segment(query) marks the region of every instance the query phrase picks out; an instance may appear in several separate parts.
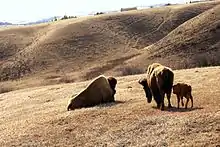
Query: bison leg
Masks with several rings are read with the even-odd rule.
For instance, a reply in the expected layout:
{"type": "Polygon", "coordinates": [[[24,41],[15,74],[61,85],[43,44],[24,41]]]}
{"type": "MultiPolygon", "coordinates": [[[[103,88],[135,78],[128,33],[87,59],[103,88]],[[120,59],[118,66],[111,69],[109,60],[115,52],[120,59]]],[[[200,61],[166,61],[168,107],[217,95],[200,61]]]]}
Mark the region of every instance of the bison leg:
{"type": "Polygon", "coordinates": [[[158,88],[154,88],[153,90],[152,88],[152,93],[155,101],[157,105],[157,108],[160,109],[161,105],[161,93],[160,93],[158,88]]]}
{"type": "Polygon", "coordinates": [[[177,97],[178,103],[177,101],[178,105],[177,103],[178,106],[176,107],[179,109],[180,97],[178,95],[177,97]]]}
{"type": "Polygon", "coordinates": [[[172,106],[170,100],[171,94],[171,90],[170,92],[167,92],[166,96],[167,94],[168,104],[168,108],[172,108],[172,106]]]}
{"type": "Polygon", "coordinates": [[[164,104],[164,100],[165,94],[166,93],[162,92],[161,97],[161,109],[163,112],[165,105],[164,104]]]}
{"type": "Polygon", "coordinates": [[[187,101],[185,107],[187,110],[188,101],[189,103],[189,98],[187,96],[187,101]]]}
{"type": "Polygon", "coordinates": [[[155,94],[154,93],[154,98],[157,104],[157,108],[160,109],[161,109],[162,103],[163,103],[161,94],[159,93],[155,94]]]}
{"type": "Polygon", "coordinates": [[[161,107],[162,112],[163,111],[165,107],[164,102],[162,102],[161,107]]]}
{"type": "Polygon", "coordinates": [[[193,108],[193,99],[192,95],[190,95],[191,103],[191,108],[193,108]]]}
{"type": "Polygon", "coordinates": [[[112,96],[109,101],[110,102],[115,102],[114,96],[112,96]]]}
{"type": "Polygon", "coordinates": [[[182,106],[184,106],[183,97],[181,97],[181,102],[182,106]]]}
{"type": "Polygon", "coordinates": [[[160,109],[160,104],[157,104],[157,108],[160,109]]]}

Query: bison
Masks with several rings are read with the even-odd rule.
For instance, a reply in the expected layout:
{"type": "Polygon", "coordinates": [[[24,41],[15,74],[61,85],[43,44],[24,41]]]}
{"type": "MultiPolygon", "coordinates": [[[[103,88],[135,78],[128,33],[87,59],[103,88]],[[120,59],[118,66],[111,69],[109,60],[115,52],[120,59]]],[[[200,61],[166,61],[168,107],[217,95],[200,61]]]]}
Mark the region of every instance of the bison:
{"type": "Polygon", "coordinates": [[[114,96],[116,92],[115,88],[117,83],[117,80],[113,77],[106,78],[104,75],[101,75],[96,78],[83,90],[77,95],[69,100],[68,106],[67,108],[68,112],[69,110],[73,110],[78,108],[94,106],[103,103],[112,102],[116,101],[115,100],[114,96]]]}
{"type": "Polygon", "coordinates": [[[148,103],[151,103],[152,99],[152,95],[157,104],[157,108],[159,108],[162,110],[164,110],[164,100],[165,94],[166,94],[168,101],[168,107],[172,107],[170,100],[172,89],[174,77],[174,74],[172,70],[168,67],[162,65],[158,63],[154,63],[150,65],[149,65],[147,70],[147,74],[146,78],[139,80],[139,84],[141,84],[142,85],[146,95],[148,103]]]}
{"type": "Polygon", "coordinates": [[[179,109],[179,103],[181,99],[181,103],[183,107],[184,106],[183,99],[184,96],[187,100],[186,105],[185,103],[185,107],[186,109],[190,98],[191,102],[191,109],[193,106],[193,102],[192,91],[192,87],[190,85],[183,83],[177,83],[177,84],[173,86],[173,93],[176,94],[177,98],[178,106],[177,106],[179,109]]]}

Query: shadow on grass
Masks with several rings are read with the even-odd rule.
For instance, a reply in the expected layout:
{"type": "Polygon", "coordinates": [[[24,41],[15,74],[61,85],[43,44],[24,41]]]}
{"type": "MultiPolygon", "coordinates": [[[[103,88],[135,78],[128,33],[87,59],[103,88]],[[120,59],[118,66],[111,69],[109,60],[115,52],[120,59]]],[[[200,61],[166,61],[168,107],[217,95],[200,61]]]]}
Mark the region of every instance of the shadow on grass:
{"type": "Polygon", "coordinates": [[[110,107],[114,106],[118,104],[122,104],[126,102],[124,101],[116,101],[114,102],[104,103],[96,105],[89,106],[79,107],[81,108],[76,108],[72,110],[68,110],[70,111],[79,110],[83,108],[85,109],[88,108],[103,108],[110,107]]]}
{"type": "MultiPolygon", "coordinates": [[[[187,108],[181,107],[182,108],[173,107],[171,108],[165,107],[164,111],[173,112],[190,112],[191,111],[203,109],[203,107],[196,107],[190,108],[190,107],[186,109],[187,108]]],[[[154,106],[151,108],[157,109],[159,109],[155,106],[154,106]]]]}
{"type": "Polygon", "coordinates": [[[126,102],[124,101],[114,101],[116,102],[104,103],[96,106],[100,108],[107,107],[111,107],[118,104],[122,104],[126,102]]]}

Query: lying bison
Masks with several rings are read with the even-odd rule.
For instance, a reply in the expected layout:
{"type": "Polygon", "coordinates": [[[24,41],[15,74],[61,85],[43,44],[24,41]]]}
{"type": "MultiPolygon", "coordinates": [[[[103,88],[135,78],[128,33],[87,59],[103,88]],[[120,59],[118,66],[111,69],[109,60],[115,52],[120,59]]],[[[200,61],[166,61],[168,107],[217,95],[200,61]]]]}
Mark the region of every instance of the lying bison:
{"type": "Polygon", "coordinates": [[[116,101],[114,100],[114,96],[116,92],[115,88],[117,83],[117,80],[113,77],[106,78],[105,76],[101,75],[95,79],[82,91],[77,95],[69,100],[69,101],[67,109],[69,112],[69,110],[73,110],[78,108],[94,106],[103,103],[112,102],[116,101]]]}
{"type": "Polygon", "coordinates": [[[192,88],[191,86],[184,83],[177,83],[177,84],[173,86],[173,93],[176,94],[177,98],[178,106],[179,109],[179,103],[181,98],[182,107],[183,105],[184,107],[183,98],[184,96],[187,100],[186,105],[185,103],[185,107],[186,109],[190,98],[191,102],[191,109],[193,106],[193,101],[192,92],[192,88]]]}
{"type": "Polygon", "coordinates": [[[140,83],[143,87],[149,104],[152,100],[152,95],[157,104],[157,108],[159,108],[162,110],[164,110],[164,100],[165,94],[167,95],[168,103],[168,107],[172,107],[170,101],[171,94],[174,76],[174,75],[171,69],[158,63],[154,63],[150,65],[149,64],[147,71],[147,77],[143,79],[139,80],[139,85],[140,83]]]}

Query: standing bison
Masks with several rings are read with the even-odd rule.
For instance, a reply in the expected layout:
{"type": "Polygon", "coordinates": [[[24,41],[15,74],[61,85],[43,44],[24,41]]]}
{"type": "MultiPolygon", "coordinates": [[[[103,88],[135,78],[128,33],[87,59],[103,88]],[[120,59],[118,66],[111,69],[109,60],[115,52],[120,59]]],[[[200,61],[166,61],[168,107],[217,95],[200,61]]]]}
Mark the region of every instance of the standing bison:
{"type": "Polygon", "coordinates": [[[165,94],[167,95],[168,103],[168,107],[172,107],[170,101],[171,94],[172,90],[174,75],[174,74],[171,69],[158,63],[154,63],[150,65],[149,64],[147,71],[147,77],[143,79],[139,80],[139,85],[140,83],[143,87],[147,98],[148,103],[151,103],[152,99],[152,95],[157,104],[157,108],[159,108],[162,110],[164,110],[164,100],[165,94]]]}
{"type": "Polygon", "coordinates": [[[116,92],[115,88],[117,83],[117,80],[113,77],[106,78],[105,76],[101,75],[93,80],[86,88],[77,95],[69,100],[68,106],[67,108],[68,112],[69,110],[73,110],[78,108],[94,106],[103,103],[112,102],[116,101],[114,100],[114,96],[116,92]]]}
{"type": "Polygon", "coordinates": [[[177,98],[178,107],[177,105],[178,109],[179,107],[179,103],[181,99],[181,103],[183,107],[184,106],[183,99],[184,96],[187,100],[187,101],[185,105],[185,107],[186,109],[190,98],[191,102],[191,109],[193,106],[193,102],[192,91],[192,87],[190,85],[183,83],[178,83],[174,85],[173,88],[173,94],[176,94],[177,98]]]}

